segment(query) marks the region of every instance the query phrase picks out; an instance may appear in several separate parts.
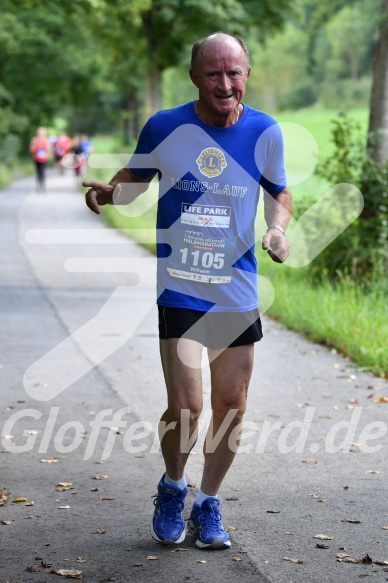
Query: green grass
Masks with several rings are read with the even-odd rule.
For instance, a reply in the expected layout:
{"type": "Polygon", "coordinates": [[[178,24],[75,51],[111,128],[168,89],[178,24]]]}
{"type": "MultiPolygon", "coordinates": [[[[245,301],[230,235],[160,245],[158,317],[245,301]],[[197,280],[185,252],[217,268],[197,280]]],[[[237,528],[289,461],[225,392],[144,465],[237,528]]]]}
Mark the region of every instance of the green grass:
{"type": "MultiPolygon", "coordinates": [[[[319,160],[321,161],[332,153],[331,132],[331,121],[339,116],[340,110],[330,110],[317,106],[313,107],[294,111],[276,113],[274,117],[280,122],[290,122],[302,125],[305,128],[312,133],[318,145],[319,153],[319,160]]],[[[358,122],[366,134],[367,131],[369,112],[367,108],[357,108],[345,111],[348,116],[358,122]]]]}
{"type": "Polygon", "coordinates": [[[11,182],[22,178],[26,176],[32,175],[35,173],[35,169],[33,163],[30,159],[23,159],[17,161],[11,166],[0,164],[0,189],[5,188],[11,182]]]}
{"type": "Polygon", "coordinates": [[[258,249],[259,273],[269,278],[275,290],[274,302],[268,311],[268,315],[280,321],[287,326],[303,334],[312,340],[335,348],[355,361],[361,368],[382,376],[387,376],[388,366],[387,338],[388,334],[388,308],[385,295],[373,288],[369,294],[363,293],[353,282],[345,281],[332,285],[327,282],[315,287],[307,277],[306,268],[296,269],[274,263],[258,249]]]}

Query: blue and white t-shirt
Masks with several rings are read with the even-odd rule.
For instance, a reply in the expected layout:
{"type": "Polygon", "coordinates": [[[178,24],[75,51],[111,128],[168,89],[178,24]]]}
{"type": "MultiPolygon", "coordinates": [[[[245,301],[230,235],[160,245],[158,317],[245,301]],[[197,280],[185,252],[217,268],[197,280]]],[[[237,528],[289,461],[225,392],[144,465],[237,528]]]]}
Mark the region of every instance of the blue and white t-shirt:
{"type": "Polygon", "coordinates": [[[237,123],[226,128],[213,127],[202,122],[195,113],[193,101],[172,109],[163,111],[152,116],[142,129],[136,150],[128,165],[138,176],[148,179],[159,173],[159,194],[157,218],[157,254],[158,258],[157,303],[163,306],[218,312],[242,312],[257,308],[257,265],[254,253],[255,237],[254,226],[260,185],[273,196],[286,187],[283,157],[283,142],[279,126],[273,118],[244,104],[243,112],[237,123]]]}

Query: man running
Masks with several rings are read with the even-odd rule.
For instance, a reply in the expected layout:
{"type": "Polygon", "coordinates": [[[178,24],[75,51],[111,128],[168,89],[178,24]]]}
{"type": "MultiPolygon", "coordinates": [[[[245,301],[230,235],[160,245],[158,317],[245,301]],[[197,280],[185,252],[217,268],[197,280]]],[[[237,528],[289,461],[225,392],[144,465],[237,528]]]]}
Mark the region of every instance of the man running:
{"type": "Polygon", "coordinates": [[[190,78],[198,90],[198,100],[153,115],[142,130],[135,153],[128,165],[117,173],[109,184],[87,181],[86,203],[92,211],[99,213],[99,206],[106,204],[128,204],[147,188],[153,177],[158,173],[160,190],[157,216],[158,292],[160,353],[167,390],[167,408],[161,417],[160,436],[165,472],[159,482],[151,528],[153,539],[166,544],[181,544],[185,537],[185,522],[182,516],[187,487],[184,471],[190,450],[194,446],[202,404],[201,360],[203,347],[207,347],[211,377],[211,395],[212,417],[204,445],[204,468],[200,490],[191,511],[187,527],[196,537],[196,546],[206,549],[229,548],[230,539],[222,524],[218,491],[236,454],[254,360],[254,343],[262,338],[260,317],[257,308],[257,267],[254,252],[255,237],[254,226],[260,186],[266,191],[265,216],[268,226],[261,245],[275,262],[284,262],[290,252],[285,233],[291,209],[291,195],[286,185],[281,134],[275,119],[242,103],[250,70],[248,49],[242,39],[219,33],[195,42],[192,51],[190,78]]]}

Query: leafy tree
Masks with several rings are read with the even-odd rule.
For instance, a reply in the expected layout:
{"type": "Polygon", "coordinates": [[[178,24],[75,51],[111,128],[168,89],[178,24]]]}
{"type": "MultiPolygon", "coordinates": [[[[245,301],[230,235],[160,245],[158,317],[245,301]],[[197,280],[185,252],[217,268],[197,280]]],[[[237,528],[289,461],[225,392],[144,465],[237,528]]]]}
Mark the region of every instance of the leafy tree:
{"type": "Polygon", "coordinates": [[[220,0],[216,3],[210,3],[206,0],[148,0],[147,7],[141,11],[141,19],[142,25],[139,31],[146,40],[146,51],[148,59],[147,76],[148,81],[147,102],[147,115],[161,108],[161,75],[164,70],[179,63],[186,46],[198,38],[219,30],[232,34],[240,34],[245,36],[246,31],[255,26],[263,38],[281,26],[287,13],[291,10],[292,0],[279,0],[275,3],[270,0],[263,0],[259,2],[252,0],[239,1],[235,0],[220,0]]]}
{"type": "MultiPolygon", "coordinates": [[[[50,9],[34,0],[21,0],[14,2],[5,0],[0,29],[0,82],[3,86],[14,115],[29,121],[24,126],[25,144],[28,144],[29,135],[39,124],[48,124],[58,112],[62,112],[73,105],[81,105],[89,102],[92,94],[101,87],[101,70],[102,56],[96,39],[91,36],[89,28],[84,26],[80,13],[86,15],[91,5],[85,0],[79,0],[66,6],[56,0],[50,3],[50,9]]],[[[19,123],[18,132],[23,127],[19,123]]]]}

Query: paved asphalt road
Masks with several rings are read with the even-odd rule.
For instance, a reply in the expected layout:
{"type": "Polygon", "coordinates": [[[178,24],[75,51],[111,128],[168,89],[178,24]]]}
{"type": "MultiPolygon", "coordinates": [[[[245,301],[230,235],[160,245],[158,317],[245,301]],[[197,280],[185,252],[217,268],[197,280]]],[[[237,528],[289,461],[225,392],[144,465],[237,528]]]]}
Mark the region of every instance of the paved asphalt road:
{"type": "MultiPolygon", "coordinates": [[[[86,208],[69,172],[63,176],[49,175],[47,194],[35,194],[31,177],[0,191],[0,255],[1,259],[0,326],[1,341],[0,368],[2,442],[0,460],[0,580],[12,583],[40,583],[61,580],[49,569],[81,571],[86,582],[201,582],[352,583],[362,580],[380,582],[388,580],[387,417],[388,383],[358,370],[351,362],[264,317],[264,340],[256,346],[256,363],[250,391],[243,446],[220,492],[225,526],[231,526],[232,549],[214,552],[199,551],[189,535],[177,553],[151,540],[148,527],[153,508],[151,499],[163,470],[155,429],[165,405],[165,394],[158,354],[156,311],[154,305],[154,259],[143,249],[107,227],[86,208]],[[347,556],[360,562],[337,561],[338,552],[347,556]],[[361,562],[368,553],[373,562],[361,562]],[[29,502],[12,502],[20,496],[29,502]]],[[[190,485],[187,513],[201,479],[203,430],[186,469],[190,485]]],[[[204,363],[204,425],[209,413],[209,377],[204,363]]]]}

